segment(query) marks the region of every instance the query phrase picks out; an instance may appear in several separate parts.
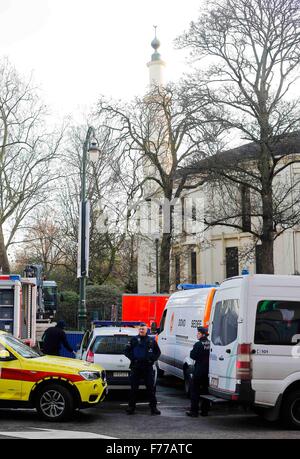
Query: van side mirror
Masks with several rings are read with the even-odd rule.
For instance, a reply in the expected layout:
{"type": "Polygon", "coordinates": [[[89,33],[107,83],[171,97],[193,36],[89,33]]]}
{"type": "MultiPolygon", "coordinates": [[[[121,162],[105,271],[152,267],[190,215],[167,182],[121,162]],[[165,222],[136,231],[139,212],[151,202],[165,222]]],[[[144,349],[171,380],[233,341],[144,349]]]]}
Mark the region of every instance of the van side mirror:
{"type": "Polygon", "coordinates": [[[159,334],[160,334],[161,330],[159,326],[156,330],[156,333],[159,334]]]}
{"type": "Polygon", "coordinates": [[[151,325],[151,333],[153,334],[157,332],[157,326],[156,322],[153,322],[151,325]]]}

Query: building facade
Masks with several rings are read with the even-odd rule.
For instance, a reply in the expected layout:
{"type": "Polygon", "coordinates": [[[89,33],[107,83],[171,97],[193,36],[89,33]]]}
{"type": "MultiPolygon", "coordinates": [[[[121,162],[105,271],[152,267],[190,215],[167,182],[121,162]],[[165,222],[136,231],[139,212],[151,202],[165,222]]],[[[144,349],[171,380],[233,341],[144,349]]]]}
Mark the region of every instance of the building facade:
{"type": "MultiPolygon", "coordinates": [[[[174,220],[175,224],[172,242],[172,257],[170,274],[171,280],[171,291],[174,291],[179,283],[219,283],[227,278],[241,274],[245,270],[250,273],[261,273],[261,252],[259,242],[255,242],[253,235],[247,231],[247,225],[255,223],[252,216],[247,216],[243,231],[224,226],[204,227],[203,216],[211,203],[211,195],[209,185],[204,185],[195,190],[183,193],[174,208],[174,220]]],[[[145,191],[146,201],[140,210],[140,218],[141,224],[144,229],[139,239],[138,250],[138,293],[150,293],[159,292],[159,241],[161,229],[159,207],[150,198],[147,203],[147,196],[155,196],[154,186],[149,184],[145,191]]],[[[300,227],[295,226],[285,231],[275,240],[274,249],[274,260],[275,274],[300,274],[300,227]]],[[[158,52],[159,42],[156,37],[151,44],[155,51],[148,65],[150,85],[164,85],[164,80],[163,72],[165,65],[158,52]]],[[[277,178],[287,184],[287,190],[290,183],[300,182],[300,164],[296,163],[289,166],[277,178]]],[[[292,148],[295,156],[298,152],[295,146],[300,145],[300,134],[292,148]]],[[[241,146],[241,151],[246,152],[252,148],[252,144],[241,146]]],[[[145,175],[149,172],[145,164],[145,175]]],[[[213,199],[219,199],[216,192],[213,199]]],[[[291,206],[294,198],[291,193],[291,206]]],[[[292,193],[298,192],[296,187],[292,193]]],[[[159,190],[156,197],[159,198],[159,190]]]]}

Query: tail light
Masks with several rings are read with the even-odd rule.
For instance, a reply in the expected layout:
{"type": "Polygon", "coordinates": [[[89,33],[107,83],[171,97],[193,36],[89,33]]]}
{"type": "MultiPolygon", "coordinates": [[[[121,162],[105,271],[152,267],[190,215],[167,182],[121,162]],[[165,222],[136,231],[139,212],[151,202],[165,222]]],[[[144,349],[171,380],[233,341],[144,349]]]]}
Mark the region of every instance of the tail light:
{"type": "Polygon", "coordinates": [[[237,373],[236,378],[242,380],[249,380],[252,378],[251,357],[251,345],[249,344],[243,343],[238,346],[237,354],[237,361],[236,365],[237,373]]]}
{"type": "Polygon", "coordinates": [[[94,363],[94,354],[90,349],[87,354],[86,360],[91,363],[94,363]]]}

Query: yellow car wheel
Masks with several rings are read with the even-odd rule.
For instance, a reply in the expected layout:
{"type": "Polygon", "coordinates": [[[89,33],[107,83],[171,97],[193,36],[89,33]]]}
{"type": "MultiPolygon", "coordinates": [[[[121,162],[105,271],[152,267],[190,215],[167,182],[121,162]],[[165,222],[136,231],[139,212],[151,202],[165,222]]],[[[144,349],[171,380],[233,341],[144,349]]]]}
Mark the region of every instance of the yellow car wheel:
{"type": "Polygon", "coordinates": [[[50,383],[41,388],[38,393],[36,399],[36,408],[39,416],[45,420],[54,422],[66,420],[72,416],[74,412],[74,402],[73,397],[69,390],[63,386],[58,384],[50,383]]]}

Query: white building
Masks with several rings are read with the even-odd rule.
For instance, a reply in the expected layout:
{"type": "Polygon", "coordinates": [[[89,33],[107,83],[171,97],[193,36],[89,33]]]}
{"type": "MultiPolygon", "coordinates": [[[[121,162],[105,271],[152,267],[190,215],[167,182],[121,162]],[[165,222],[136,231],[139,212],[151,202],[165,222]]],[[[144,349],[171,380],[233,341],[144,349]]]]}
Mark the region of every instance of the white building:
{"type": "MultiPolygon", "coordinates": [[[[245,267],[250,273],[260,273],[260,248],[259,244],[246,256],[248,246],[253,248],[253,236],[246,231],[240,231],[224,226],[214,226],[203,232],[203,227],[199,222],[209,203],[210,196],[208,184],[194,191],[183,194],[175,212],[175,232],[173,240],[171,272],[171,290],[175,290],[178,283],[209,283],[222,282],[225,278],[240,274],[245,267]]],[[[148,228],[148,235],[140,238],[138,250],[138,293],[152,293],[157,291],[158,283],[158,260],[159,256],[158,231],[153,228],[153,224],[156,220],[153,214],[157,212],[156,207],[146,203],[141,210],[141,220],[144,229],[148,228]]],[[[275,274],[300,274],[300,228],[295,227],[286,231],[276,239],[274,249],[275,274]]],[[[164,84],[163,72],[165,65],[158,52],[160,44],[156,37],[152,43],[155,52],[148,64],[150,85],[164,84]]],[[[300,179],[300,164],[291,164],[283,173],[288,180],[295,181],[300,179]]],[[[148,194],[154,196],[149,184],[148,194]]],[[[298,135],[296,144],[300,144],[300,135],[298,135]]],[[[244,144],[243,151],[247,150],[248,146],[244,144]]]]}

